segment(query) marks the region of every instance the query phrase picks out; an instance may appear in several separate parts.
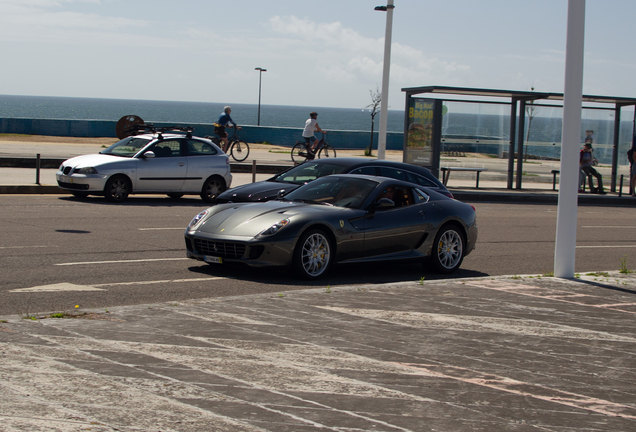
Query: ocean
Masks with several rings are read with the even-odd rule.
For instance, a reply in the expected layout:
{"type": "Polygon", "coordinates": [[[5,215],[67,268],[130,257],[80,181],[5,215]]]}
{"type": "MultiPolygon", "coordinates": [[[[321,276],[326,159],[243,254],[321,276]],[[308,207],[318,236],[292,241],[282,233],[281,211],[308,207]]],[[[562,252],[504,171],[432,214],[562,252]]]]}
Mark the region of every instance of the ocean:
{"type": "MultiPolygon", "coordinates": [[[[0,118],[72,119],[93,120],[118,120],[125,115],[137,115],[147,122],[165,122],[178,124],[184,126],[197,123],[211,123],[217,120],[226,105],[232,106],[232,118],[238,125],[258,125],[258,104],[159,101],[91,98],[28,96],[0,95],[0,118]]],[[[306,107],[300,106],[262,105],[260,111],[260,126],[303,128],[310,112],[314,111],[318,113],[318,123],[324,130],[355,130],[368,131],[371,127],[370,111],[363,109],[306,107]]],[[[388,110],[387,131],[400,132],[404,131],[404,110],[388,110]]],[[[379,129],[379,114],[375,119],[374,131],[379,129]]]]}
{"type": "MultiPolygon", "coordinates": [[[[211,123],[217,120],[225,105],[232,105],[232,118],[240,125],[256,125],[258,120],[258,104],[247,104],[162,101],[86,98],[0,95],[0,118],[66,119],[93,120],[118,120],[125,115],[137,115],[148,123],[161,122],[184,126],[200,123],[211,123]]],[[[446,101],[448,111],[443,119],[442,132],[443,146],[458,147],[453,143],[460,143],[462,151],[490,154],[496,152],[486,142],[495,143],[495,147],[507,150],[509,139],[509,115],[501,107],[487,104],[471,104],[470,107],[477,110],[472,114],[462,112],[456,102],[446,101]],[[502,114],[493,114],[493,110],[501,110],[502,114]]],[[[311,111],[319,112],[318,123],[324,130],[369,131],[371,127],[371,114],[367,109],[305,107],[299,106],[261,105],[260,125],[265,126],[302,128],[311,111]]],[[[530,123],[526,117],[525,138],[528,142],[524,153],[540,157],[560,158],[561,120],[562,113],[560,108],[541,108],[543,115],[535,117],[530,123]]],[[[585,130],[590,129],[594,131],[595,156],[603,163],[612,163],[614,124],[611,111],[584,111],[581,136],[581,143],[585,138],[585,130]]],[[[619,164],[627,163],[625,152],[632,144],[633,118],[631,113],[621,122],[619,146],[619,164]]],[[[404,132],[404,110],[389,110],[387,130],[391,132],[404,132]]],[[[375,117],[374,131],[379,131],[379,116],[375,117]]]]}

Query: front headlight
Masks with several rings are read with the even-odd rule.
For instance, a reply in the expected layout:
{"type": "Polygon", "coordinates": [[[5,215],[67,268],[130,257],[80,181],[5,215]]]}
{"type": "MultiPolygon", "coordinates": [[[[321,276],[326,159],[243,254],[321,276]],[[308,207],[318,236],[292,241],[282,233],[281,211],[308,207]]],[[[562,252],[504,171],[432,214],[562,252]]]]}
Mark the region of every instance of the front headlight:
{"type": "Polygon", "coordinates": [[[93,167],[84,167],[86,168],[81,168],[76,171],[77,174],[98,174],[97,170],[93,167]]]}
{"type": "Polygon", "coordinates": [[[196,225],[200,223],[208,214],[209,212],[208,210],[204,210],[204,211],[195,216],[189,224],[187,228],[189,230],[193,229],[196,225]]]}
{"type": "Polygon", "coordinates": [[[259,234],[263,236],[272,235],[278,232],[283,228],[290,223],[290,219],[284,219],[282,220],[263,231],[259,234]]]}

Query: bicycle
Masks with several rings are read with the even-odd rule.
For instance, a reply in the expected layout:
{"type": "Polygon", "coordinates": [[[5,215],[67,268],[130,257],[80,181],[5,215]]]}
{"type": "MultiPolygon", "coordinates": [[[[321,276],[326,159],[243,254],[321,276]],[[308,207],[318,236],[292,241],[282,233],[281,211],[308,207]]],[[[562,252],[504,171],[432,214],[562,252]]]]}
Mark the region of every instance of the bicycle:
{"type": "MultiPolygon", "coordinates": [[[[250,150],[249,145],[244,141],[239,138],[238,133],[238,128],[234,128],[233,134],[228,138],[228,150],[224,152],[236,160],[234,161],[240,162],[244,161],[248,157],[250,150]]],[[[205,136],[209,139],[222,148],[222,142],[219,137],[205,136]]]]}
{"type": "Polygon", "coordinates": [[[309,151],[309,143],[297,142],[292,149],[291,154],[292,161],[298,163],[304,162],[308,160],[314,159],[316,155],[319,159],[323,157],[327,158],[330,157],[336,157],[336,150],[325,141],[325,133],[322,133],[322,137],[317,146],[313,156],[309,151]]]}

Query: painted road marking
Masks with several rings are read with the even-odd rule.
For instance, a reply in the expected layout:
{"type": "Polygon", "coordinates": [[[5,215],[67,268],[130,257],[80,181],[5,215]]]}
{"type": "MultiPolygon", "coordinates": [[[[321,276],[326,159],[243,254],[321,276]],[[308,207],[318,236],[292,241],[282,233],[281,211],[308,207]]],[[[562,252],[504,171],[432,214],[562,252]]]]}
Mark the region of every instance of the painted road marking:
{"type": "Polygon", "coordinates": [[[576,246],[576,248],[632,248],[636,247],[636,245],[594,245],[590,246],[576,246]]]}
{"type": "Polygon", "coordinates": [[[77,285],[69,283],[64,282],[55,284],[25,288],[10,290],[9,292],[57,292],[80,291],[103,291],[103,289],[92,287],[94,286],[77,285]]]}
{"type": "Polygon", "coordinates": [[[17,249],[36,248],[40,248],[55,247],[59,247],[55,245],[51,245],[53,246],[10,246],[0,247],[0,249],[17,249]]]}
{"type": "Polygon", "coordinates": [[[210,277],[208,278],[197,278],[187,279],[165,280],[143,281],[109,283],[88,285],[78,285],[65,282],[55,284],[10,290],[9,292],[23,293],[28,292],[53,292],[76,291],[104,291],[104,289],[97,287],[119,286],[144,285],[166,283],[181,283],[218,280],[225,279],[230,279],[225,277],[210,277]]]}
{"type": "Polygon", "coordinates": [[[111,286],[141,285],[155,284],[162,283],[178,283],[191,282],[208,281],[224,279],[230,279],[225,277],[210,277],[208,278],[196,278],[188,279],[166,280],[145,281],[127,282],[109,283],[92,285],[96,287],[111,286]]]}
{"type": "Polygon", "coordinates": [[[152,259],[125,260],[102,261],[86,262],[59,263],[53,265],[60,266],[83,265],[102,264],[125,263],[149,262],[164,261],[169,261],[188,260],[189,258],[184,257],[182,258],[174,258],[152,259]]]}

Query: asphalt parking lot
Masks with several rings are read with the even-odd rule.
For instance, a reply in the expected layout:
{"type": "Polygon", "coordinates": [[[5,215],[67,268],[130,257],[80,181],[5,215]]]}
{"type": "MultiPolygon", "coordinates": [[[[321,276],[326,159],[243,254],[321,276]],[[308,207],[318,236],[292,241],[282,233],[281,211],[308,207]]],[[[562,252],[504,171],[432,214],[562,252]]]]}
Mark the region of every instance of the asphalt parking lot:
{"type": "Polygon", "coordinates": [[[627,431],[636,429],[636,380],[634,362],[636,351],[636,275],[615,272],[582,275],[574,280],[524,276],[416,282],[309,290],[239,297],[67,312],[77,317],[14,316],[0,317],[0,386],[3,396],[0,412],[1,431],[311,431],[627,431]]]}

